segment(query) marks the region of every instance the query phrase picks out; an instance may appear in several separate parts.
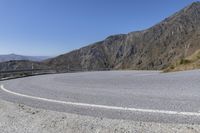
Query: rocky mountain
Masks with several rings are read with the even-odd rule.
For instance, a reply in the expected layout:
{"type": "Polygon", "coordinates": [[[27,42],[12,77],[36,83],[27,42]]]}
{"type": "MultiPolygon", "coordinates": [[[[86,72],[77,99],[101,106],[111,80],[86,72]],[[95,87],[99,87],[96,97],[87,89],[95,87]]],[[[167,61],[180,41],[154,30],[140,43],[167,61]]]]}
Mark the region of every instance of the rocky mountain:
{"type": "Polygon", "coordinates": [[[14,60],[22,60],[37,61],[42,61],[47,59],[50,57],[44,56],[26,56],[13,54],[9,54],[7,55],[0,55],[0,62],[4,62],[14,60]]]}
{"type": "Polygon", "coordinates": [[[132,69],[159,70],[167,68],[173,64],[180,60],[185,59],[193,54],[200,49],[200,2],[195,2],[188,6],[154,26],[142,31],[131,32],[127,34],[123,34],[115,35],[109,37],[104,40],[73,51],[59,56],[51,59],[45,60],[41,65],[50,67],[54,69],[60,70],[75,69],[79,70],[83,69],[92,70],[96,70],[105,68],[118,69],[132,69]]]}
{"type": "Polygon", "coordinates": [[[104,40],[79,49],[46,61],[44,63],[58,69],[66,69],[70,68],[83,69],[88,68],[86,69],[92,70],[101,68],[124,69],[153,69],[158,70],[166,68],[178,60],[186,57],[194,53],[195,51],[200,49],[200,2],[195,2],[190,5],[159,23],[152,27],[148,29],[141,31],[132,32],[127,34],[114,35],[109,37],[104,40]]]}

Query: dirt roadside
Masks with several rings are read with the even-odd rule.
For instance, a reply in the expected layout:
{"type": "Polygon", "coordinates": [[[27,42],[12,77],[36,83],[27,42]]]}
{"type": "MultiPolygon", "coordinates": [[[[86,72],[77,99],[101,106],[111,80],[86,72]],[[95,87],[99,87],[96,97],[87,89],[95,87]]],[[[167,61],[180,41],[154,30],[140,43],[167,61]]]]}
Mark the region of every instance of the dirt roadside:
{"type": "Polygon", "coordinates": [[[103,118],[97,118],[85,116],[75,115],[73,114],[63,113],[32,108],[24,105],[15,104],[1,100],[0,101],[0,133],[57,133],[114,133],[131,133],[146,132],[161,133],[159,132],[166,133],[172,132],[183,133],[195,133],[200,132],[200,125],[173,124],[156,123],[144,122],[139,122],[124,120],[115,120],[103,118]]]}

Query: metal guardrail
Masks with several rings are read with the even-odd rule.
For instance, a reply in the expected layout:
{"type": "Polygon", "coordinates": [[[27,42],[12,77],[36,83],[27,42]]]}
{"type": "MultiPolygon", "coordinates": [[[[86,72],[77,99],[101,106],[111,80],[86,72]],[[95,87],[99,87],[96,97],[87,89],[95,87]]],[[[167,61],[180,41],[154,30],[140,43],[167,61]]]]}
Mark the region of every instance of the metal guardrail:
{"type": "Polygon", "coordinates": [[[46,71],[51,69],[23,69],[21,70],[12,70],[4,71],[0,71],[0,74],[7,73],[12,73],[25,72],[29,72],[42,71],[46,71]]]}
{"type": "Polygon", "coordinates": [[[48,74],[63,73],[81,72],[92,71],[108,71],[112,69],[108,68],[99,68],[97,69],[66,69],[68,70],[64,69],[63,70],[61,69],[24,69],[14,70],[0,71],[0,80],[10,79],[23,77],[32,76],[39,75],[48,74]]]}
{"type": "Polygon", "coordinates": [[[47,69],[24,69],[22,70],[12,70],[4,71],[0,71],[0,80],[10,79],[24,77],[37,75],[48,74],[52,74],[57,72],[55,70],[47,69]]]}

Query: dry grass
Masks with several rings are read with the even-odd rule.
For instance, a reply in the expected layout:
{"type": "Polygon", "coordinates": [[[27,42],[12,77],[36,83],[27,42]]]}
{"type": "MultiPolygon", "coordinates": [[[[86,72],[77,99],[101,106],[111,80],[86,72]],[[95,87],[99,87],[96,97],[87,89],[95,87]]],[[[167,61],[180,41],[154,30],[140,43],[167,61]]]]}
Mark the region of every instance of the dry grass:
{"type": "Polygon", "coordinates": [[[175,63],[170,66],[166,69],[164,69],[164,72],[168,72],[181,71],[187,70],[200,69],[200,49],[198,50],[193,54],[192,55],[185,58],[179,60],[175,63]]]}

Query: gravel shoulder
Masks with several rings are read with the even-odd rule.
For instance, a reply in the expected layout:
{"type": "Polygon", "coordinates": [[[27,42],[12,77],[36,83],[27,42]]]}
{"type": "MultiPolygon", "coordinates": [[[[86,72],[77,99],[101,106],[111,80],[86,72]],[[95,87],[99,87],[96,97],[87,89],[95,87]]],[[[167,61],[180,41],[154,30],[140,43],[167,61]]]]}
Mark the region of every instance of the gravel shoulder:
{"type": "Polygon", "coordinates": [[[160,133],[160,132],[164,133],[175,132],[181,133],[200,132],[200,125],[196,125],[178,124],[154,123],[148,122],[138,122],[126,120],[116,120],[104,118],[98,118],[78,115],[66,113],[62,113],[53,111],[49,111],[41,109],[32,108],[25,105],[11,103],[6,101],[0,100],[0,132],[3,133],[53,133],[57,132],[62,133],[125,133],[148,132],[156,132],[160,133]]]}

